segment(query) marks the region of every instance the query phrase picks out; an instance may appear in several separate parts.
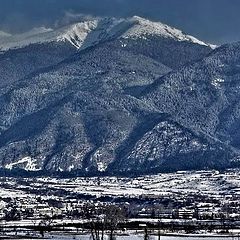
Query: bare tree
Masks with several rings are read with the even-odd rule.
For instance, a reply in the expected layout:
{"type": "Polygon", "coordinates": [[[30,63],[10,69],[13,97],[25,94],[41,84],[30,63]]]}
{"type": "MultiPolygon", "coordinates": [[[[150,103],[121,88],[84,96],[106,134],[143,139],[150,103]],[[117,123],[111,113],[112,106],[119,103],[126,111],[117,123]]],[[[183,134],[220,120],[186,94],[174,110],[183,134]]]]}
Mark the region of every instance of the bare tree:
{"type": "Polygon", "coordinates": [[[100,219],[96,219],[98,220],[92,220],[90,223],[91,231],[91,235],[93,240],[103,240],[104,238],[104,230],[105,232],[104,222],[100,219]]]}
{"type": "Polygon", "coordinates": [[[113,240],[114,238],[114,233],[115,231],[118,227],[119,223],[121,223],[125,221],[126,220],[126,216],[125,212],[122,208],[112,205],[105,207],[105,215],[104,222],[106,226],[109,229],[110,233],[110,237],[109,235],[110,240],[113,240]]]}
{"type": "Polygon", "coordinates": [[[118,228],[120,223],[124,222],[126,218],[126,211],[122,208],[114,205],[102,206],[98,206],[88,204],[88,205],[84,206],[83,209],[83,216],[85,216],[89,221],[89,227],[91,232],[91,236],[93,240],[102,240],[104,239],[104,235],[106,230],[109,230],[110,234],[109,235],[109,239],[112,240],[114,239],[114,233],[118,228]]]}
{"type": "Polygon", "coordinates": [[[47,216],[46,217],[46,218],[40,221],[39,225],[40,233],[42,236],[43,238],[44,236],[44,232],[46,231],[50,232],[52,229],[52,227],[53,219],[47,216]]]}
{"type": "Polygon", "coordinates": [[[149,240],[148,228],[146,227],[145,226],[144,233],[144,240],[149,240]]]}

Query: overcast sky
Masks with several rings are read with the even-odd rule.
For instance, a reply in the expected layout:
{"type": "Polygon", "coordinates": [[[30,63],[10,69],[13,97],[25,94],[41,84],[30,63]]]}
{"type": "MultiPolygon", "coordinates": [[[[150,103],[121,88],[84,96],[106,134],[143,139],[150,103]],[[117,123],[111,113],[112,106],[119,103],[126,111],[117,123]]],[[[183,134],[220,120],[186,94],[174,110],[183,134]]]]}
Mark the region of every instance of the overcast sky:
{"type": "Polygon", "coordinates": [[[96,16],[108,16],[123,17],[137,15],[151,19],[161,21],[180,29],[203,40],[218,44],[227,42],[240,40],[240,0],[0,0],[0,30],[15,32],[14,31],[21,32],[37,26],[53,26],[67,21],[70,13],[79,14],[86,14],[96,16]]]}

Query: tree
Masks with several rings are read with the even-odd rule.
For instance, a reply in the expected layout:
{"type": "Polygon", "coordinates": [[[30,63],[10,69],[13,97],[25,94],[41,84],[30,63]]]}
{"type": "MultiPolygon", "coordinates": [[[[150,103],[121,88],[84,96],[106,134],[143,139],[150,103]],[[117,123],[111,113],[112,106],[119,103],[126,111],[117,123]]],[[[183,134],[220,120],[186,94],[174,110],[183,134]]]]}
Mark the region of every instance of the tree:
{"type": "Polygon", "coordinates": [[[91,231],[91,235],[93,240],[102,240],[104,239],[104,235],[105,227],[104,222],[99,218],[95,220],[92,220],[90,223],[91,231]]]}
{"type": "Polygon", "coordinates": [[[52,220],[50,217],[46,216],[46,218],[42,220],[41,221],[39,224],[40,233],[42,236],[43,238],[44,236],[44,232],[46,231],[50,232],[52,229],[53,218],[52,220]]]}
{"type": "Polygon", "coordinates": [[[91,235],[93,240],[103,240],[105,231],[108,230],[110,231],[109,239],[112,240],[114,239],[114,234],[115,230],[119,227],[119,224],[125,221],[126,217],[126,209],[114,205],[102,206],[96,206],[93,204],[87,204],[82,208],[83,212],[83,216],[89,220],[89,227],[91,231],[91,235]]]}
{"type": "Polygon", "coordinates": [[[105,208],[105,215],[104,222],[106,226],[110,231],[110,237],[109,235],[110,240],[113,240],[114,238],[114,232],[118,227],[119,223],[121,223],[125,221],[126,217],[126,215],[125,211],[121,208],[113,205],[110,205],[105,208]]]}
{"type": "Polygon", "coordinates": [[[145,227],[144,232],[144,240],[149,240],[149,236],[147,227],[145,227]]]}
{"type": "Polygon", "coordinates": [[[162,239],[161,238],[161,231],[162,223],[160,219],[158,221],[158,240],[162,239]]]}
{"type": "Polygon", "coordinates": [[[91,236],[93,240],[103,240],[104,238],[105,225],[104,220],[104,216],[103,214],[104,208],[103,206],[99,207],[97,207],[93,204],[85,204],[82,209],[82,216],[89,220],[89,225],[91,232],[91,236]]]}
{"type": "Polygon", "coordinates": [[[21,218],[21,213],[18,209],[16,205],[12,205],[8,206],[8,208],[10,210],[5,210],[5,220],[9,221],[20,220],[21,218]]]}

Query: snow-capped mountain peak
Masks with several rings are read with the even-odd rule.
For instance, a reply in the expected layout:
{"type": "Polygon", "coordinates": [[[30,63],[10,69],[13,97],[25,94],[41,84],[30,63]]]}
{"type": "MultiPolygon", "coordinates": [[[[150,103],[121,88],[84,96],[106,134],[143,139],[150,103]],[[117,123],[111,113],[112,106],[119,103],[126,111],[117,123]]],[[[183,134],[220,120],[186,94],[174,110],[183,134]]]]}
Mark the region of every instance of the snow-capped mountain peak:
{"type": "Polygon", "coordinates": [[[77,23],[56,29],[46,28],[45,27],[37,28],[25,33],[13,35],[5,35],[1,39],[1,31],[0,34],[0,49],[3,51],[10,49],[24,47],[31,44],[51,42],[68,42],[78,49],[83,49],[97,44],[103,41],[120,38],[121,39],[145,39],[148,37],[154,36],[173,39],[177,41],[187,41],[202,45],[211,46],[189,35],[185,34],[181,31],[159,22],[153,22],[137,16],[125,19],[107,18],[98,18],[77,23]]]}
{"type": "Polygon", "coordinates": [[[97,25],[97,21],[90,21],[88,22],[79,23],[64,27],[57,29],[46,28],[44,27],[39,28],[35,28],[28,32],[7,37],[0,40],[0,49],[5,50],[24,47],[28,45],[33,44],[51,42],[68,41],[77,48],[79,48],[89,34],[97,25]]]}
{"type": "Polygon", "coordinates": [[[120,22],[114,19],[109,19],[98,19],[76,23],[71,25],[62,27],[57,29],[44,28],[44,27],[39,28],[35,28],[28,32],[7,37],[3,39],[0,38],[0,50],[5,51],[11,49],[24,47],[31,44],[34,44],[50,42],[68,42],[78,49],[88,47],[94,45],[98,43],[104,39],[106,40],[111,34],[111,30],[114,26],[120,22]]]}
{"type": "Polygon", "coordinates": [[[85,41],[89,34],[97,27],[98,23],[97,19],[93,21],[91,21],[83,22],[71,25],[70,28],[68,25],[66,28],[62,29],[55,35],[57,35],[56,37],[57,41],[67,41],[71,43],[74,46],[79,49],[85,41]]]}
{"type": "Polygon", "coordinates": [[[198,44],[211,47],[213,48],[217,47],[215,45],[211,45],[199,40],[196,38],[190,35],[184,34],[182,31],[167,25],[160,22],[155,22],[142,18],[138,16],[133,17],[128,20],[133,22],[133,26],[124,33],[123,37],[126,38],[145,38],[148,36],[155,35],[160,36],[166,38],[170,38],[174,39],[178,41],[187,41],[198,44]]]}
{"type": "Polygon", "coordinates": [[[119,26],[124,20],[121,19],[109,18],[98,19],[100,18],[94,20],[83,22],[77,23],[71,26],[66,28],[62,33],[58,35],[57,40],[60,41],[68,41],[74,46],[79,49],[83,49],[97,44],[103,41],[112,39],[113,36],[115,36],[116,32],[115,28],[119,28],[119,26]]]}

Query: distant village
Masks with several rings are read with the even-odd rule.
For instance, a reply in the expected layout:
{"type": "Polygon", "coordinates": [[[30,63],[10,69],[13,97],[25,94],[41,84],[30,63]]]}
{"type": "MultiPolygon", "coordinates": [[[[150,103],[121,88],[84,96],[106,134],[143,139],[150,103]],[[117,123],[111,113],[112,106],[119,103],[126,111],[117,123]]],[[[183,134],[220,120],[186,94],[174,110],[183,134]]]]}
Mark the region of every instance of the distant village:
{"type": "Polygon", "coordinates": [[[93,231],[93,229],[103,225],[109,230],[126,229],[160,229],[167,232],[181,231],[187,233],[193,233],[203,230],[207,232],[217,231],[227,233],[233,229],[238,229],[240,225],[240,189],[237,184],[240,184],[240,179],[235,178],[235,173],[201,172],[186,173],[182,172],[169,175],[162,175],[131,179],[121,178],[87,178],[65,179],[58,180],[49,178],[34,178],[30,179],[0,178],[0,228],[3,232],[12,227],[28,227],[37,231],[57,227],[73,227],[93,231]],[[219,190],[214,190],[216,184],[219,184],[219,190]],[[234,187],[229,185],[234,179],[234,187]],[[206,174],[210,180],[206,183],[206,174]],[[196,181],[199,185],[193,185],[196,181]]]}

